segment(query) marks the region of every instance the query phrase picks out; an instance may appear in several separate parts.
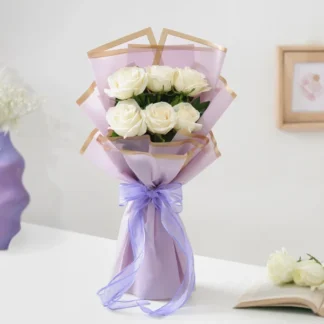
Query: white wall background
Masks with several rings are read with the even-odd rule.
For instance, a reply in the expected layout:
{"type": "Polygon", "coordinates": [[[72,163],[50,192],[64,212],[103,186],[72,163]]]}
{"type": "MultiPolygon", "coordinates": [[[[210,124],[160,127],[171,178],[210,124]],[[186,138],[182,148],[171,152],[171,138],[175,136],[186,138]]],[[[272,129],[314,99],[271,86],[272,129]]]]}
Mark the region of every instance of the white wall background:
{"type": "Polygon", "coordinates": [[[196,253],[226,259],[262,264],[272,250],[285,246],[296,254],[310,252],[324,259],[323,245],[324,203],[324,133],[286,133],[276,130],[274,120],[276,80],[276,60],[275,49],[278,44],[324,44],[323,0],[279,0],[233,0],[165,1],[51,0],[0,0],[0,58],[19,70],[38,92],[48,98],[43,110],[24,119],[18,132],[13,135],[14,143],[26,158],[25,184],[32,196],[32,202],[22,217],[26,221],[109,237],[116,238],[122,211],[118,206],[118,182],[102,173],[77,153],[93,127],[74,102],[93,80],[86,54],[88,49],[151,25],[157,34],[164,27],[188,33],[224,45],[229,49],[223,73],[232,88],[238,93],[238,97],[214,129],[223,157],[184,188],[185,208],[182,216],[196,253]]]}

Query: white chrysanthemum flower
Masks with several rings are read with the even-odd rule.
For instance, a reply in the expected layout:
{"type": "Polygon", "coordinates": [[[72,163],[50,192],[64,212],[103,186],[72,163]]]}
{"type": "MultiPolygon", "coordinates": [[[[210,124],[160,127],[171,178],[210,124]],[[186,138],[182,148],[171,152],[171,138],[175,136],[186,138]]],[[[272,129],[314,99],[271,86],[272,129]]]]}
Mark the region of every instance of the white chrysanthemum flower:
{"type": "Polygon", "coordinates": [[[41,100],[25,85],[15,72],[7,68],[3,68],[0,72],[0,131],[7,132],[15,126],[20,118],[29,113],[39,108],[41,104],[41,100]]]}

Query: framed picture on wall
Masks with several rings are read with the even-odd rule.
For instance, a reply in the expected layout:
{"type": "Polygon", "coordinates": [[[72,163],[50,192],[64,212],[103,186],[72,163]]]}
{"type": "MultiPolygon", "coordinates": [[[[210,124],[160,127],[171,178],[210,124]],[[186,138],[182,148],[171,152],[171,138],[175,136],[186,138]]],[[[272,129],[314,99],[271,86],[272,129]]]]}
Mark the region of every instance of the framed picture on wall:
{"type": "Polygon", "coordinates": [[[278,49],[278,99],[277,126],[281,129],[296,131],[301,130],[324,130],[324,46],[280,46],[278,49]]]}

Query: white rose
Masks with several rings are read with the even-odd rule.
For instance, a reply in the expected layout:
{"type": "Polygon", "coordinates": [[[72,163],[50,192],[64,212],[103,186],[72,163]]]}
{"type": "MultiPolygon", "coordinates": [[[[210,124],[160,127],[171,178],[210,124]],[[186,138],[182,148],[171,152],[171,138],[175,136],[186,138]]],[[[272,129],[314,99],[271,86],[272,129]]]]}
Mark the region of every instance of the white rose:
{"type": "Polygon", "coordinates": [[[300,286],[320,286],[324,281],[324,269],[322,265],[318,263],[314,260],[303,260],[305,261],[298,262],[293,272],[293,279],[295,283],[296,284],[300,286]]]}
{"type": "Polygon", "coordinates": [[[267,264],[268,276],[274,283],[278,285],[288,283],[293,281],[293,275],[292,275],[297,263],[295,259],[287,253],[286,249],[282,249],[282,251],[278,251],[270,255],[267,264]]]}
{"type": "Polygon", "coordinates": [[[148,76],[143,68],[135,67],[125,67],[118,70],[108,78],[109,89],[104,90],[106,94],[110,97],[117,98],[123,100],[131,98],[134,95],[138,95],[144,92],[147,85],[148,80],[148,76]]]}
{"type": "Polygon", "coordinates": [[[146,71],[148,75],[148,81],[147,88],[153,92],[159,92],[163,91],[167,92],[171,90],[173,83],[174,69],[168,66],[162,66],[154,65],[146,68],[146,71]]]}
{"type": "Polygon", "coordinates": [[[140,136],[146,133],[147,127],[145,121],[145,115],[143,110],[142,110],[134,99],[129,99],[124,101],[119,101],[116,106],[108,109],[106,116],[108,123],[113,130],[119,135],[124,137],[124,138],[136,136],[140,136]]]}
{"type": "Polygon", "coordinates": [[[184,102],[178,104],[173,107],[177,114],[177,123],[175,127],[176,130],[184,129],[188,130],[188,132],[198,131],[202,128],[201,124],[194,123],[200,118],[200,114],[199,111],[194,108],[190,103],[186,103],[184,102]]]}
{"type": "Polygon", "coordinates": [[[157,103],[148,105],[145,110],[146,119],[146,123],[148,128],[152,133],[161,134],[166,134],[175,127],[177,121],[177,117],[176,113],[173,108],[169,103],[163,102],[159,102],[157,103]]]}
{"type": "Polygon", "coordinates": [[[188,67],[183,68],[185,69],[176,68],[174,76],[174,85],[175,89],[179,92],[190,93],[189,95],[193,97],[198,95],[203,92],[208,91],[211,89],[205,77],[205,75],[195,70],[188,67]]]}

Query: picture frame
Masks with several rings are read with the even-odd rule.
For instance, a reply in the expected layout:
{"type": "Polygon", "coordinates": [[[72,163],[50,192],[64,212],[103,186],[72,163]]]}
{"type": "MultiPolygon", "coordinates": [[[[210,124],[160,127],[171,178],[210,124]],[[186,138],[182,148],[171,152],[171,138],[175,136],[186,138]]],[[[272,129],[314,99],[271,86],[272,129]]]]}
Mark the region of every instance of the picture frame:
{"type": "Polygon", "coordinates": [[[324,130],[324,46],[280,46],[277,48],[278,72],[278,97],[277,120],[277,128],[290,131],[309,131],[324,130]]]}

